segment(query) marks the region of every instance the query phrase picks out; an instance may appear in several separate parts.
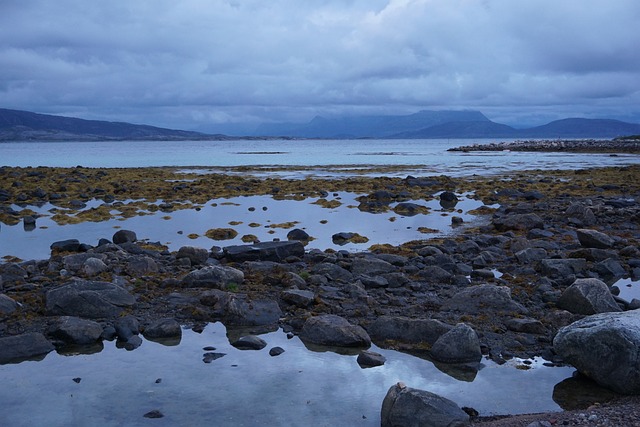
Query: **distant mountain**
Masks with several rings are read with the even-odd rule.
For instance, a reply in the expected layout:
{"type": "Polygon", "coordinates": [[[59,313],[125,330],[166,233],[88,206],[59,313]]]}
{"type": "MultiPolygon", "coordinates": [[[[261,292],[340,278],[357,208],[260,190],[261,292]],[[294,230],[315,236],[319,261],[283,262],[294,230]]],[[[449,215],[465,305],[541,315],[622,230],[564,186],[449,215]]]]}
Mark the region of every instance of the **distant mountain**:
{"type": "Polygon", "coordinates": [[[391,115],[326,118],[317,116],[306,124],[278,123],[272,124],[264,124],[258,127],[254,133],[256,135],[282,136],[312,138],[388,138],[398,134],[416,131],[425,128],[456,122],[485,122],[492,123],[488,118],[478,111],[430,111],[424,110],[413,114],[396,116],[391,115]]]}
{"type": "Polygon", "coordinates": [[[545,125],[521,130],[519,137],[540,138],[550,137],[559,138],[580,138],[584,137],[597,138],[609,138],[640,133],[640,124],[629,123],[616,120],[604,119],[593,119],[569,118],[551,122],[545,125]]]}
{"type": "Polygon", "coordinates": [[[168,129],[144,125],[139,125],[121,122],[112,122],[82,119],[42,114],[18,110],[0,109],[0,141],[42,140],[47,141],[72,140],[173,140],[200,139],[212,139],[224,137],[220,135],[209,135],[196,132],[168,129]]]}
{"type": "Polygon", "coordinates": [[[518,129],[492,121],[478,111],[425,111],[403,116],[370,116],[332,119],[317,117],[305,124],[296,124],[286,123],[262,125],[255,132],[261,135],[318,138],[391,138],[423,139],[442,138],[609,138],[640,133],[640,125],[607,119],[585,119],[573,118],[554,121],[545,125],[526,129],[518,129]]]}

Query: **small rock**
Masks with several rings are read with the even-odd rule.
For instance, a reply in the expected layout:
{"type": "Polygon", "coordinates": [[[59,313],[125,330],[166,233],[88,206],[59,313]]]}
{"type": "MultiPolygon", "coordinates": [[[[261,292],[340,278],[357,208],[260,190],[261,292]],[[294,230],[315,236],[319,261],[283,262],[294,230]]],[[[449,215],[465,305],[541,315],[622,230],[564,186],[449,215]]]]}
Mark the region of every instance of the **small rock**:
{"type": "Polygon", "coordinates": [[[236,342],[231,343],[231,345],[241,350],[260,350],[264,348],[268,344],[264,340],[257,336],[253,335],[248,335],[240,338],[236,342]]]}
{"type": "Polygon", "coordinates": [[[149,412],[148,412],[145,414],[144,415],[145,418],[153,418],[151,419],[163,418],[164,416],[164,415],[161,411],[157,410],[153,410],[149,412]]]}
{"type": "Polygon", "coordinates": [[[283,348],[279,347],[274,347],[269,350],[269,355],[273,357],[273,356],[277,356],[280,355],[286,351],[283,348]]]}
{"type": "Polygon", "coordinates": [[[381,366],[386,362],[386,358],[382,355],[376,352],[366,350],[361,351],[357,358],[357,362],[361,368],[368,368],[372,367],[381,366]]]}

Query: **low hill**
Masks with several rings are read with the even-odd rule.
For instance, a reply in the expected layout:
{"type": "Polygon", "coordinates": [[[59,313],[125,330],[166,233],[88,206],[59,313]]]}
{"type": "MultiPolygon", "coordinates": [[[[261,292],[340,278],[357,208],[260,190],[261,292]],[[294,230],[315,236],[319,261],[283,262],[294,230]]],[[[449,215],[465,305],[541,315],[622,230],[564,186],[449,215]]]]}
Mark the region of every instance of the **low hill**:
{"type": "Polygon", "coordinates": [[[217,136],[208,135],[196,132],[168,129],[151,126],[134,124],[122,122],[111,122],[41,114],[25,111],[6,109],[0,109],[0,140],[8,141],[37,140],[51,141],[60,140],[174,140],[197,139],[211,139],[217,136]]]}

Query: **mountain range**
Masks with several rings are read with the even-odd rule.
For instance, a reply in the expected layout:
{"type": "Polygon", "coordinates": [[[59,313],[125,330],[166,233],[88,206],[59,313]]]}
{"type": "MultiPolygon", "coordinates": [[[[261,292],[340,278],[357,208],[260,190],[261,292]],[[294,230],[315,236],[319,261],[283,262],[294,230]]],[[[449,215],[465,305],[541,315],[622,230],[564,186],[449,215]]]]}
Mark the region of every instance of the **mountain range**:
{"type": "Polygon", "coordinates": [[[640,134],[640,124],[630,123],[608,119],[593,119],[571,118],[551,122],[545,125],[523,129],[519,129],[492,121],[479,111],[424,110],[410,115],[388,115],[326,118],[318,116],[307,123],[275,123],[259,125],[251,134],[239,137],[171,129],[120,122],[111,122],[50,115],[18,110],[0,109],[0,141],[57,141],[78,140],[82,141],[103,140],[230,140],[242,138],[258,139],[263,138],[402,138],[411,139],[458,138],[610,138],[627,135],[640,134]]]}

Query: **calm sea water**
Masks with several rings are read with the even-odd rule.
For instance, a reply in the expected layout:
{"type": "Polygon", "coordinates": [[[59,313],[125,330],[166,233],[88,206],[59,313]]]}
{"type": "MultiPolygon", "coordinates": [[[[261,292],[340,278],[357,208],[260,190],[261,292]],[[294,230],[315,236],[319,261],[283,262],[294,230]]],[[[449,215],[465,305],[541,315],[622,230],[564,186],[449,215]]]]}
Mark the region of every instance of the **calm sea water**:
{"type": "Polygon", "coordinates": [[[376,165],[419,166],[418,172],[433,174],[465,175],[476,173],[494,173],[512,170],[533,169],[573,169],[596,166],[625,165],[640,162],[640,155],[627,155],[507,152],[475,153],[447,152],[448,148],[477,143],[495,142],[500,140],[394,140],[327,140],[211,141],[124,141],[102,142],[18,142],[0,143],[0,165],[15,166],[108,167],[183,166],[223,167],[253,165],[323,166],[332,165],[376,165]]]}

